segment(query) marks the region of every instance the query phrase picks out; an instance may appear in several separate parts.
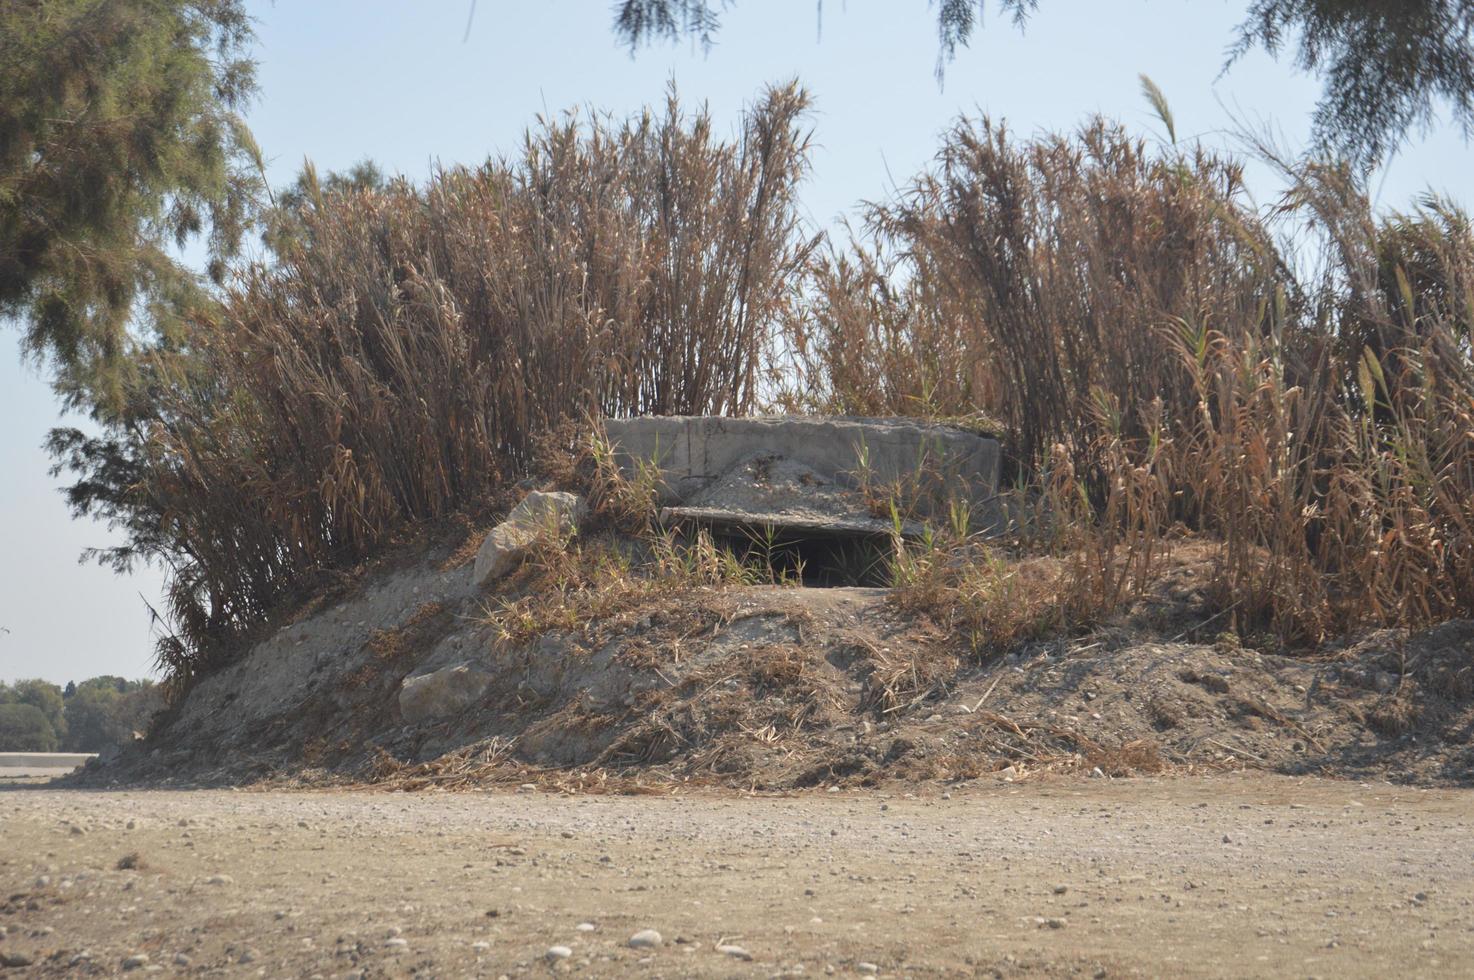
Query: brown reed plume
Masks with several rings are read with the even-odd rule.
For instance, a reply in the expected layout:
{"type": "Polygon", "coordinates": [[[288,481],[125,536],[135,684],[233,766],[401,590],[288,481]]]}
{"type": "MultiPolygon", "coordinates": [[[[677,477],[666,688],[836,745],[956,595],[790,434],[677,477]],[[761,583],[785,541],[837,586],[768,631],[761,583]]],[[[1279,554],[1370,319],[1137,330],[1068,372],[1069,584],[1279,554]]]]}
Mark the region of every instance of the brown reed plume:
{"type": "Polygon", "coordinates": [[[473,507],[528,467],[537,441],[567,419],[652,413],[743,413],[755,407],[769,335],[793,293],[792,281],[812,247],[798,221],[794,195],[808,168],[807,93],[792,85],[770,89],[750,108],[735,139],[719,140],[705,111],[687,113],[672,92],[663,111],[622,122],[599,116],[548,121],[528,135],[519,157],[439,170],[424,187],[398,180],[381,189],[325,190],[311,179],[274,264],[249,267],[229,293],[221,316],[199,321],[185,350],[151,355],[154,405],[139,430],[140,462],[131,500],[165,528],[160,548],[172,563],[171,612],[180,629],[160,650],[165,669],[186,676],[202,659],[320,571],[358,561],[407,525],[473,507]]]}

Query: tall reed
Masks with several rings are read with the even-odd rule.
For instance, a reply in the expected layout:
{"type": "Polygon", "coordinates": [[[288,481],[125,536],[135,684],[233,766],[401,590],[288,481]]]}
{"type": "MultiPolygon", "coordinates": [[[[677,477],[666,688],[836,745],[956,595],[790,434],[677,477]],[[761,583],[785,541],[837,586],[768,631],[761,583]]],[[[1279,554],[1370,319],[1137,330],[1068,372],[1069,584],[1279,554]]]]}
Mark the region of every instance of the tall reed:
{"type": "Polygon", "coordinates": [[[406,524],[469,508],[527,469],[537,440],[570,417],[747,412],[755,406],[769,334],[793,293],[791,281],[812,247],[799,225],[795,194],[808,169],[807,93],[791,85],[769,90],[748,112],[736,139],[716,138],[707,112],[684,112],[672,92],[664,111],[621,122],[600,116],[549,121],[528,135],[519,157],[439,170],[423,188],[401,180],[382,188],[327,191],[311,182],[275,263],[248,268],[226,298],[222,316],[198,323],[187,350],[154,353],[155,405],[142,429],[136,505],[155,511],[173,569],[170,602],[180,633],[162,651],[167,669],[182,673],[317,572],[367,556],[406,524]]]}
{"type": "Polygon", "coordinates": [[[867,207],[864,247],[817,264],[813,274],[816,310],[790,324],[790,349],[821,403],[836,409],[914,413],[919,405],[958,417],[979,411],[1007,422],[1014,452],[1033,464],[1042,463],[1056,444],[1065,444],[1083,465],[1091,440],[1084,436],[1101,392],[1118,402],[1127,438],[1144,434],[1143,410],[1157,397],[1181,405],[1190,395],[1184,375],[1169,364],[1157,327],[1172,316],[1247,335],[1264,329],[1264,311],[1284,279],[1270,235],[1245,202],[1240,164],[1207,151],[1160,154],[1116,125],[1097,119],[1073,137],[1051,135],[1018,142],[1002,124],[962,119],[945,136],[934,163],[891,200],[867,207]]]}
{"type": "Polygon", "coordinates": [[[946,135],[935,163],[892,200],[869,206],[864,231],[847,250],[820,256],[809,271],[813,306],[788,321],[784,354],[795,364],[787,401],[831,410],[1001,417],[1024,486],[1047,518],[1050,552],[1073,556],[1053,602],[1085,611],[1108,609],[1145,585],[1169,525],[1176,521],[1219,542],[1213,599],[1239,630],[1272,634],[1288,645],[1312,644],[1363,625],[1420,624],[1474,613],[1474,235],[1465,213],[1445,199],[1426,198],[1411,213],[1376,216],[1350,169],[1326,162],[1277,162],[1289,188],[1273,208],[1254,209],[1243,193],[1239,163],[1199,148],[1152,147],[1099,120],[1074,135],[1016,140],[1000,125],[962,120],[946,135]]]}

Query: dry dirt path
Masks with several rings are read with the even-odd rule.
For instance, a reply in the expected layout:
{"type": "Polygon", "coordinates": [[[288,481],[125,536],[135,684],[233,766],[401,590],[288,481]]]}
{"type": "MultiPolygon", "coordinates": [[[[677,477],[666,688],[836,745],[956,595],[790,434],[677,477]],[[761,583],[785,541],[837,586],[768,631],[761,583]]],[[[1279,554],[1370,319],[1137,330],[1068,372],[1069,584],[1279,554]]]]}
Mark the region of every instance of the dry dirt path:
{"type": "Polygon", "coordinates": [[[1075,780],[923,790],[919,799],[873,791],[784,797],[566,797],[540,793],[392,794],[373,792],[84,792],[19,786],[0,790],[0,955],[19,965],[0,975],[79,976],[121,973],[132,956],[131,977],[153,972],[243,976],[547,976],[551,972],[603,976],[1174,976],[1468,976],[1474,973],[1474,793],[1259,776],[1210,779],[1075,780]],[[657,929],[665,940],[657,949],[631,949],[631,935],[657,929]],[[719,945],[739,946],[751,960],[717,951],[719,945]]]}

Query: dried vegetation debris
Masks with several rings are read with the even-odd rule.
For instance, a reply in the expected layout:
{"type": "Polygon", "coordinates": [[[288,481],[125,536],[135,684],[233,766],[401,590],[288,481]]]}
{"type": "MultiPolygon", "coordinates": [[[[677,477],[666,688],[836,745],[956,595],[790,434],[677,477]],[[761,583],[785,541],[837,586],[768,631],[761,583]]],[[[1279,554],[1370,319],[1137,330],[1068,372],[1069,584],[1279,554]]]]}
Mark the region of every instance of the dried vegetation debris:
{"type": "MultiPolygon", "coordinates": [[[[622,593],[598,577],[550,590],[558,565],[531,564],[508,580],[502,608],[522,608],[521,629],[500,630],[483,594],[454,584],[433,596],[424,583],[470,572],[442,570],[453,541],[391,577],[402,609],[370,594],[319,610],[291,628],[310,634],[316,617],[338,622],[364,608],[380,608],[391,621],[359,631],[353,648],[307,651],[320,665],[285,697],[281,684],[232,690],[233,726],[206,725],[209,690],[196,710],[179,710],[145,745],[83,781],[374,783],[408,789],[538,783],[585,791],[657,791],[689,784],[776,789],[1002,776],[1014,779],[1067,771],[1113,776],[1145,772],[1249,768],[1390,778],[1421,783],[1465,783],[1474,777],[1474,679],[1471,675],[1474,623],[1457,621],[1420,633],[1384,629],[1310,659],[1248,649],[1204,611],[1202,557],[1186,546],[1148,594],[1085,633],[1022,641],[1008,653],[981,655],[943,621],[885,589],[804,587],[630,576],[622,593]],[[475,705],[444,720],[407,725],[396,706],[402,680],[469,657],[493,679],[475,705]]],[[[259,646],[240,665],[245,674],[281,671],[281,640],[259,646]]],[[[598,550],[597,535],[578,547],[598,550]]]]}

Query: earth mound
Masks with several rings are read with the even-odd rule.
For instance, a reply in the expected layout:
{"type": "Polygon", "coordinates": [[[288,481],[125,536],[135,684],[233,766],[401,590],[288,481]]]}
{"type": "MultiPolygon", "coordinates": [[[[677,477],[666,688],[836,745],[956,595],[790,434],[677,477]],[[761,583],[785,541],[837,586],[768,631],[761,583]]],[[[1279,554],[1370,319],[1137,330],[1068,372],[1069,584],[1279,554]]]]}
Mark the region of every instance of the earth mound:
{"type": "Polygon", "coordinates": [[[198,681],[144,742],[80,775],[79,781],[213,785],[287,781],[312,784],[372,782],[415,788],[537,782],[584,790],[707,784],[759,790],[874,783],[887,780],[964,780],[995,774],[1014,779],[1063,770],[1099,775],[1248,768],[1435,784],[1468,783],[1474,775],[1474,622],[1452,622],[1417,635],[1383,630],[1311,660],[1242,648],[1201,624],[1201,568],[1186,554],[1154,594],[1091,634],[1024,645],[1006,656],[975,662],[928,619],[902,613],[881,588],[725,585],[658,590],[615,601],[585,619],[577,608],[554,628],[518,634],[493,612],[547,584],[536,568],[525,567],[488,594],[472,581],[475,535],[448,539],[364,576],[350,594],[309,605],[229,666],[198,681]],[[416,679],[437,678],[437,690],[406,699],[416,679]]]}
{"type": "Polygon", "coordinates": [[[1243,768],[1451,784],[1474,780],[1474,623],[1451,622],[1418,635],[1385,630],[1307,658],[1245,648],[1206,605],[1210,550],[1190,540],[1179,542],[1150,593],[1093,628],[984,655],[884,586],[890,552],[927,533],[923,521],[967,507],[980,541],[1008,525],[997,503],[999,456],[996,440],[944,426],[850,419],[653,418],[609,423],[608,479],[643,486],[658,528],[639,533],[590,518],[585,499],[567,490],[530,489],[500,524],[429,539],[359,573],[351,587],[309,601],[220,670],[198,679],[141,744],[79,776],[83,780],[236,784],[256,781],[381,782],[409,788],[537,781],[584,789],[700,783],[768,789],[1076,771],[1107,777],[1147,771],[1243,768]]]}

